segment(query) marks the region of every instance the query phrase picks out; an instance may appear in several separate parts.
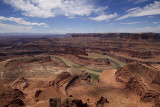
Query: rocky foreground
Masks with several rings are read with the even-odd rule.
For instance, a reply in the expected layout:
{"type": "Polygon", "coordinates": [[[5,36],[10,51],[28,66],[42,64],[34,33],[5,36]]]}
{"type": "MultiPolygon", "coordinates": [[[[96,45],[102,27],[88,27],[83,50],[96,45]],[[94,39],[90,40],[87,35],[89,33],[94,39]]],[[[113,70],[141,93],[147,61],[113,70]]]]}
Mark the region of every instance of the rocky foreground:
{"type": "Polygon", "coordinates": [[[126,88],[128,88],[135,93],[140,97],[140,101],[145,102],[152,102],[156,105],[159,105],[160,107],[160,72],[153,69],[147,67],[141,64],[137,63],[133,63],[118,69],[116,73],[116,79],[124,84],[125,84],[126,88]]]}
{"type": "Polygon", "coordinates": [[[40,107],[89,107],[87,106],[96,107],[131,107],[131,102],[133,107],[160,107],[160,72],[154,69],[142,64],[138,63],[132,63],[120,68],[117,70],[103,71],[99,78],[98,82],[94,85],[91,81],[91,76],[87,72],[83,71],[78,74],[72,74],[68,72],[63,72],[58,75],[56,79],[40,81],[41,80],[35,80],[20,78],[8,84],[3,84],[0,89],[0,107],[15,107],[24,106],[33,107],[31,106],[40,107]]]}

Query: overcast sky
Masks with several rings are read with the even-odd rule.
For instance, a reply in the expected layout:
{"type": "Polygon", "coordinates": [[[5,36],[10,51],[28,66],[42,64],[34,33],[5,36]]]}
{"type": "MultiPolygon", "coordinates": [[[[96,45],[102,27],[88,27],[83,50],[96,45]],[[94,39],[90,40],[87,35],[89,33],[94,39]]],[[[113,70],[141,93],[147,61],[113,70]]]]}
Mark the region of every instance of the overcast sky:
{"type": "Polygon", "coordinates": [[[155,32],[160,33],[160,0],[0,0],[0,33],[9,33],[13,32],[24,33],[57,33],[61,34],[66,33],[95,33],[118,32],[155,32]]]}

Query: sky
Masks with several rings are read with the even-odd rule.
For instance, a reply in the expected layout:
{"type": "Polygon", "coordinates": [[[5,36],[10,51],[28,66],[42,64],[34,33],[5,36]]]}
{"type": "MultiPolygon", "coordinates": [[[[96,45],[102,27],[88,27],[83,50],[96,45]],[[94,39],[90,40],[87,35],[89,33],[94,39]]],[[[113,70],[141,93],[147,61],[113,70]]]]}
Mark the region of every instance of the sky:
{"type": "Polygon", "coordinates": [[[125,32],[132,33],[151,32],[160,33],[160,0],[0,0],[0,33],[45,33],[54,34],[77,33],[113,33],[120,32],[118,33],[125,32]]]}

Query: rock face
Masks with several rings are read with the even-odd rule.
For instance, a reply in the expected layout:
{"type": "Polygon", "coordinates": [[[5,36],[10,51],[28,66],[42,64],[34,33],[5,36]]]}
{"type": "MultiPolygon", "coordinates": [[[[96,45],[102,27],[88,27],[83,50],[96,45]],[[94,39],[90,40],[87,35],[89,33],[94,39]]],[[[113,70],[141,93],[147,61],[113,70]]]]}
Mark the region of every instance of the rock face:
{"type": "Polygon", "coordinates": [[[22,100],[24,97],[24,96],[23,92],[17,89],[13,89],[15,90],[8,88],[10,89],[5,89],[5,90],[0,92],[0,107],[9,107],[7,106],[11,107],[15,107],[24,106],[24,104],[22,100]]]}
{"type": "Polygon", "coordinates": [[[17,78],[14,82],[10,83],[10,87],[12,87],[14,89],[18,89],[22,91],[29,86],[28,80],[22,77],[23,78],[18,79],[17,78]]]}
{"type": "Polygon", "coordinates": [[[71,34],[71,37],[97,37],[101,38],[114,39],[131,39],[136,40],[143,39],[150,40],[148,39],[153,40],[158,40],[156,39],[160,40],[160,35],[159,37],[160,34],[159,33],[155,34],[157,33],[140,33],[142,34],[138,33],[140,34],[136,33],[108,33],[100,34],[97,33],[93,34],[71,34]]]}
{"type": "Polygon", "coordinates": [[[83,55],[88,55],[84,49],[77,48],[71,47],[64,47],[64,51],[60,52],[61,53],[65,54],[63,53],[67,54],[76,55],[74,56],[83,55]]]}
{"type": "Polygon", "coordinates": [[[102,97],[97,101],[96,106],[97,107],[103,107],[108,103],[110,102],[106,99],[107,98],[102,97]]]}
{"type": "Polygon", "coordinates": [[[62,100],[60,99],[62,98],[54,98],[49,100],[49,104],[50,106],[48,107],[88,107],[87,103],[83,103],[82,100],[80,100],[72,98],[66,98],[62,100]]]}
{"type": "Polygon", "coordinates": [[[90,65],[88,64],[100,65],[104,66],[105,65],[109,65],[110,63],[108,59],[106,58],[96,58],[96,59],[84,57],[82,56],[78,56],[78,57],[82,63],[83,62],[85,63],[82,65],[87,65],[85,64],[90,65]]]}
{"type": "MultiPolygon", "coordinates": [[[[133,59],[129,58],[128,58],[120,56],[114,55],[116,54],[105,53],[105,54],[110,56],[116,59],[126,63],[136,62],[148,64],[159,64],[160,62],[158,61],[159,62],[155,62],[151,61],[153,62],[149,61],[142,61],[138,60],[131,58],[133,59]]],[[[138,58],[144,59],[144,57],[147,58],[152,58],[150,56],[146,57],[148,55],[146,54],[144,55],[140,55],[142,56],[138,58]]],[[[131,56],[134,57],[136,56],[131,56]]],[[[136,57],[138,57],[137,55],[136,57]]]]}
{"type": "MultiPolygon", "coordinates": [[[[149,51],[142,52],[133,50],[129,50],[120,48],[108,48],[108,52],[111,54],[112,53],[122,53],[131,57],[135,57],[143,59],[151,58],[155,57],[153,55],[153,52],[149,51]]],[[[156,54],[158,54],[157,52],[156,54]]]]}
{"type": "Polygon", "coordinates": [[[159,85],[160,80],[159,75],[160,77],[160,72],[157,71],[153,69],[143,65],[139,63],[132,63],[118,69],[116,73],[116,77],[117,81],[119,81],[125,84],[127,88],[128,88],[134,92],[139,96],[141,101],[144,102],[152,102],[156,105],[160,105],[160,83],[159,85]]]}
{"type": "Polygon", "coordinates": [[[72,75],[68,72],[61,72],[63,73],[59,74],[55,80],[55,86],[57,90],[58,91],[64,95],[68,94],[66,92],[68,88],[74,86],[78,85],[82,85],[87,84],[90,80],[91,77],[90,76],[88,73],[83,72],[79,75],[72,75]]]}
{"type": "Polygon", "coordinates": [[[37,90],[35,94],[35,97],[37,97],[41,94],[42,90],[37,90]]]}
{"type": "Polygon", "coordinates": [[[72,79],[73,78],[69,72],[61,72],[63,73],[59,74],[55,80],[55,86],[57,90],[58,91],[65,95],[66,95],[66,87],[67,85],[72,79]]]}
{"type": "Polygon", "coordinates": [[[20,99],[16,99],[12,101],[9,103],[9,106],[13,107],[17,107],[24,106],[24,104],[22,100],[20,99]]]}

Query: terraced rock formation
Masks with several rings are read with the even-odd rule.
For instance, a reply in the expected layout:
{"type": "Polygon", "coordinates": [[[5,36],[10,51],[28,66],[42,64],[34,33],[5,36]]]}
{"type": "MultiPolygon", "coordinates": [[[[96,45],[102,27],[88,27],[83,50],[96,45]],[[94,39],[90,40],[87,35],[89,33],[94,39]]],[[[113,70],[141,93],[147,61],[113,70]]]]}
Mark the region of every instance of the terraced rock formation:
{"type": "Polygon", "coordinates": [[[58,92],[59,91],[61,94],[66,95],[67,95],[67,90],[71,87],[73,86],[74,88],[74,86],[83,85],[89,84],[91,78],[89,74],[87,73],[83,74],[85,73],[81,73],[80,75],[72,75],[68,72],[61,72],[63,73],[59,74],[55,80],[55,86],[58,92]]]}
{"type": "Polygon", "coordinates": [[[117,81],[122,82],[124,85],[125,83],[126,88],[128,88],[132,91],[136,93],[140,98],[141,101],[144,102],[153,102],[155,105],[160,106],[160,76],[160,72],[152,68],[150,68],[141,64],[137,63],[132,63],[118,69],[116,73],[116,77],[117,81]]]}

